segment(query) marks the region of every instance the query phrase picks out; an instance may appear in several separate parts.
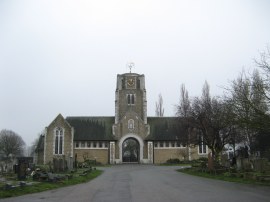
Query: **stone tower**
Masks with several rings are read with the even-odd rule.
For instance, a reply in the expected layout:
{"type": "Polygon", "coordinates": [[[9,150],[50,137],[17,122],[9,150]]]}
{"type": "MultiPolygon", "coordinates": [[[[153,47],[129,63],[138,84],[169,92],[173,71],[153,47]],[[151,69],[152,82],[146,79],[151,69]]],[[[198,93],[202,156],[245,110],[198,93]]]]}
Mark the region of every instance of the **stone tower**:
{"type": "Polygon", "coordinates": [[[147,124],[147,102],[146,98],[145,79],[144,75],[141,75],[133,73],[125,73],[127,74],[117,75],[117,83],[115,97],[115,124],[119,123],[120,120],[124,117],[126,113],[131,112],[135,113],[142,121],[143,119],[144,124],[147,124]]]}
{"type": "Polygon", "coordinates": [[[120,163],[125,160],[125,151],[123,150],[124,146],[128,144],[128,140],[134,140],[137,144],[138,147],[136,156],[137,158],[136,162],[152,162],[148,158],[148,144],[146,141],[146,137],[149,135],[150,129],[149,125],[147,123],[147,104],[145,84],[145,77],[142,73],[142,75],[134,73],[124,73],[126,74],[117,75],[117,82],[115,94],[115,123],[113,126],[113,134],[117,141],[115,145],[115,162],[120,163]]]}

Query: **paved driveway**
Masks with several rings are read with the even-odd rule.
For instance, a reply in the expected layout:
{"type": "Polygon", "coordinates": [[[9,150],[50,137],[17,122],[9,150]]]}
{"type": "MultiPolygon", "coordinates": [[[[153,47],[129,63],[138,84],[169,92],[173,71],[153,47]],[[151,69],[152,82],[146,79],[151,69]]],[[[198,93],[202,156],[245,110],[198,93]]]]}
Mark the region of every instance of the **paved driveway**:
{"type": "Polygon", "coordinates": [[[0,200],[1,201],[40,202],[39,201],[45,202],[46,201],[58,202],[62,201],[67,202],[85,201],[98,202],[108,201],[117,202],[173,202],[177,201],[182,202],[192,201],[209,202],[251,202],[270,201],[270,187],[264,187],[249,185],[245,185],[214,180],[191,176],[174,171],[177,167],[154,166],[148,165],[138,165],[125,165],[113,166],[109,168],[104,168],[104,174],[88,183],[58,189],[19,197],[0,200]]]}

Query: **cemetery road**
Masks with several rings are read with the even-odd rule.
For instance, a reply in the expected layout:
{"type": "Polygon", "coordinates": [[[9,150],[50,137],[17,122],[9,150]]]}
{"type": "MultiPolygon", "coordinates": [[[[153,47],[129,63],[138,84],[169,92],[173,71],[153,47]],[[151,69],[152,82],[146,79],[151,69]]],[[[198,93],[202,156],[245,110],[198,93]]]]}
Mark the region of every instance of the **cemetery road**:
{"type": "Polygon", "coordinates": [[[87,183],[72,186],[49,191],[0,200],[2,201],[39,202],[58,202],[62,201],[69,202],[85,201],[94,202],[181,202],[194,202],[198,201],[203,202],[237,202],[241,201],[250,202],[257,202],[270,201],[270,187],[240,184],[215,180],[192,176],[174,171],[179,167],[129,164],[131,165],[118,165],[106,168],[100,168],[105,171],[101,176],[87,183]]]}

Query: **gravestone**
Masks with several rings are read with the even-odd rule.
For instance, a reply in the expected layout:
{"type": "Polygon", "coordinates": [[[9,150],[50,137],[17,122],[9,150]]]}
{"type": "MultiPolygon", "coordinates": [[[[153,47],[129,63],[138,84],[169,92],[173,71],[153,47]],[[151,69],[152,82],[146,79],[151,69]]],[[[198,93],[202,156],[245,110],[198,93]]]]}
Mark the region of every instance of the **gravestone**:
{"type": "Polygon", "coordinates": [[[25,180],[28,173],[28,168],[29,170],[32,166],[33,162],[33,157],[19,157],[17,158],[18,162],[18,163],[16,167],[17,175],[19,180],[25,180]]]}

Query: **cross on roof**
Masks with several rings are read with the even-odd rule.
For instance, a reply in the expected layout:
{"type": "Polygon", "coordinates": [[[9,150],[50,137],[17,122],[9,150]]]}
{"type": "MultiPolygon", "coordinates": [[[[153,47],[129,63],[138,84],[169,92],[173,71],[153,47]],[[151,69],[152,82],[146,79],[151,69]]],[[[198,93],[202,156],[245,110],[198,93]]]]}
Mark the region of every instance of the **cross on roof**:
{"type": "Polygon", "coordinates": [[[131,73],[131,69],[134,68],[135,64],[133,62],[129,62],[127,65],[127,66],[130,70],[130,74],[131,73]]]}

